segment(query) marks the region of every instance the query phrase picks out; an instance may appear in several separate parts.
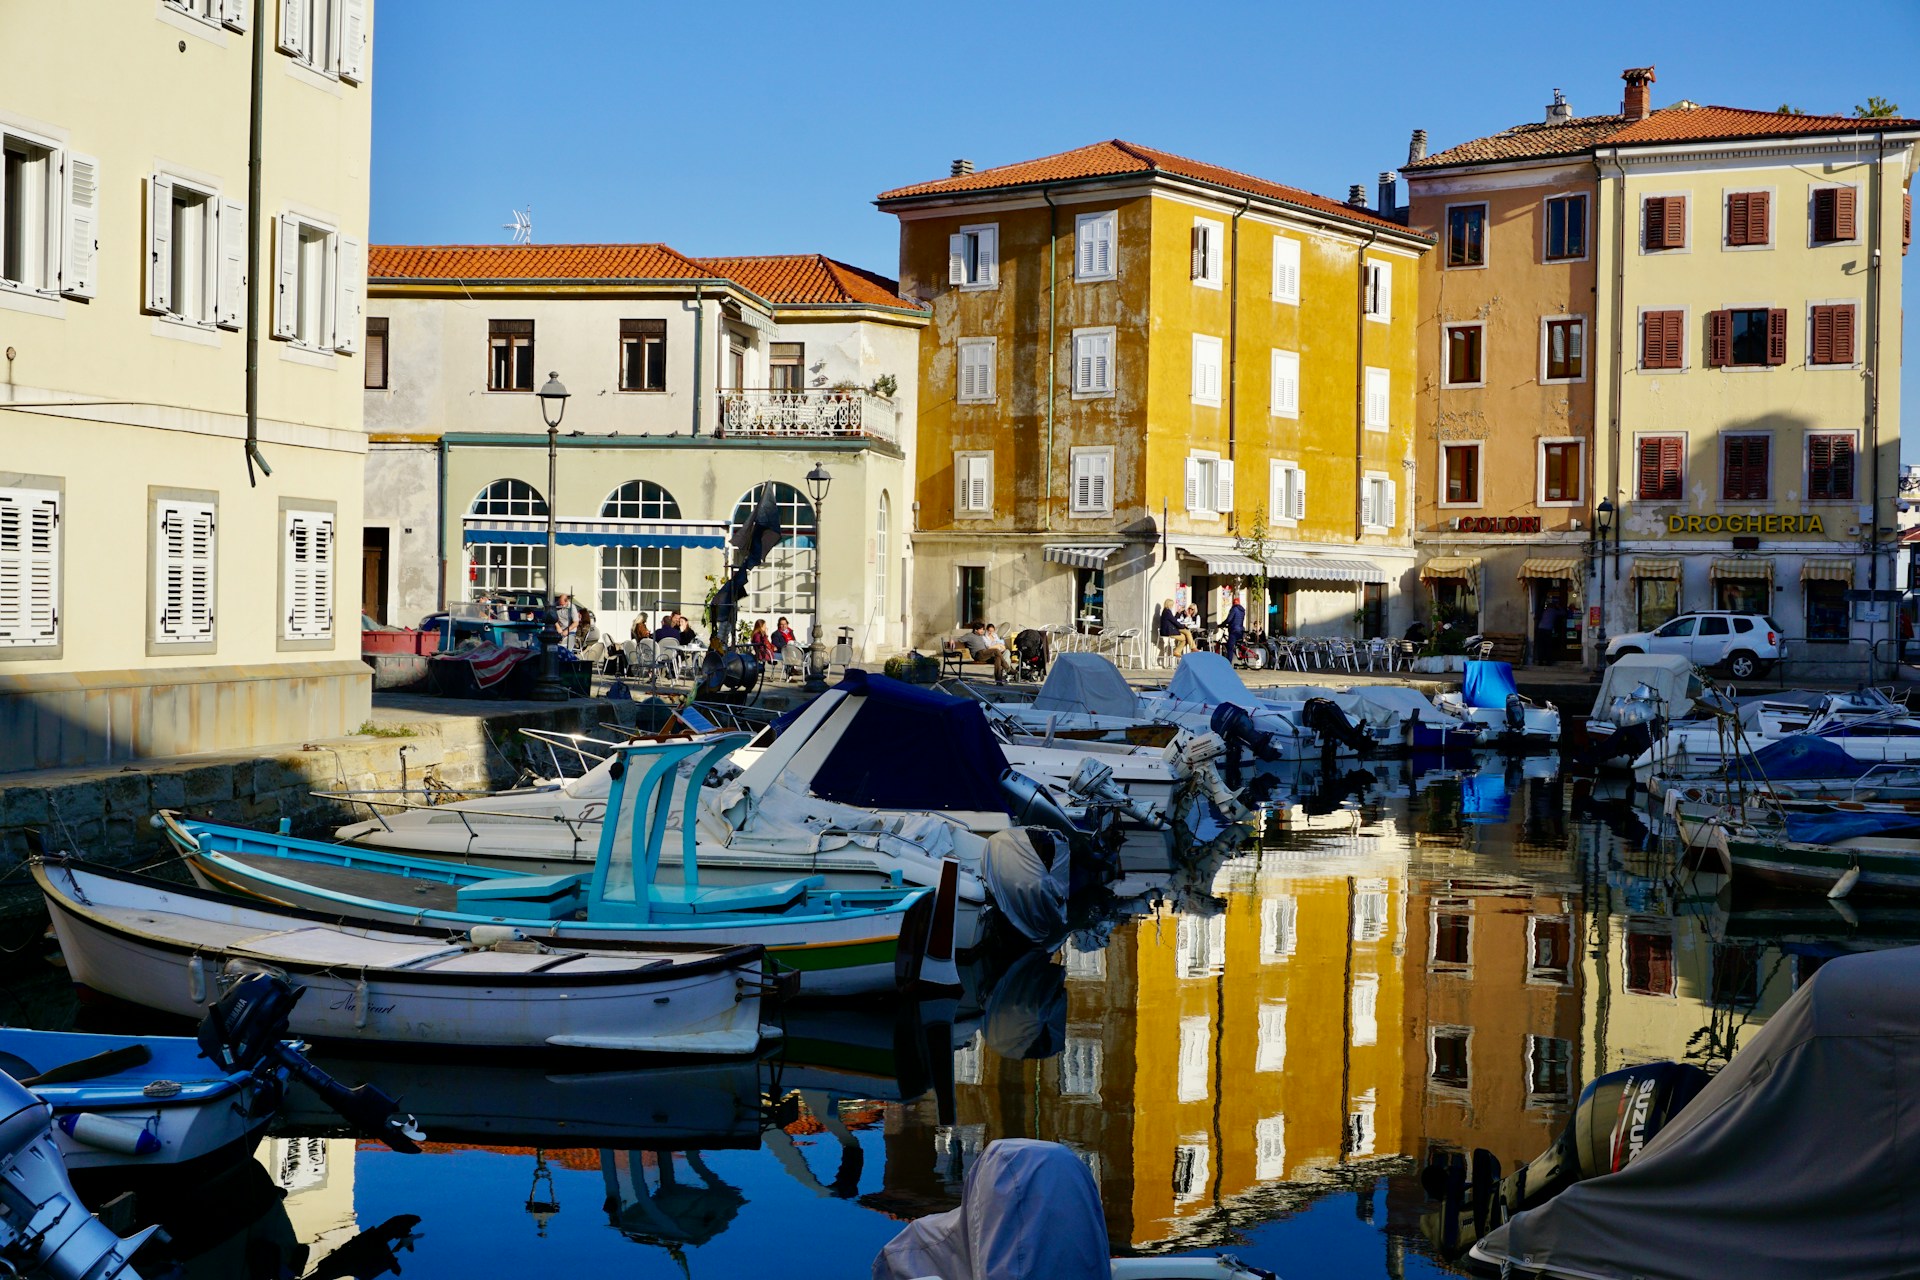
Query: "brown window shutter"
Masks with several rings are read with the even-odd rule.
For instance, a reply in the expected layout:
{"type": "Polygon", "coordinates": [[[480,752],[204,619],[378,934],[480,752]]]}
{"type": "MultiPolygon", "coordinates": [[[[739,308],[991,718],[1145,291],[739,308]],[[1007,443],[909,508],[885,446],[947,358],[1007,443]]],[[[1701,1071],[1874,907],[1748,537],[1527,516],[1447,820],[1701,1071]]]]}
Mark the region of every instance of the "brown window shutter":
{"type": "Polygon", "coordinates": [[[1666,202],[1664,198],[1649,198],[1644,203],[1643,219],[1644,223],[1643,234],[1645,248],[1650,250],[1664,248],[1665,208],[1666,202]]]}
{"type": "Polygon", "coordinates": [[[1708,331],[1709,339],[1707,364],[1711,367],[1723,367],[1731,363],[1731,312],[1716,309],[1708,314],[1708,331]]]}
{"type": "Polygon", "coordinates": [[[1733,438],[1723,441],[1723,499],[1735,499],[1744,494],[1744,482],[1745,438],[1733,438]]]}
{"type": "Polygon", "coordinates": [[[1663,246],[1667,248],[1677,248],[1684,247],[1686,241],[1685,228],[1687,201],[1685,197],[1669,197],[1664,199],[1664,235],[1663,246]]]}
{"type": "Polygon", "coordinates": [[[1746,243],[1753,245],[1762,245],[1770,243],[1770,192],[1748,192],[1748,238],[1746,243]]]}
{"type": "Polygon", "coordinates": [[[1834,239],[1835,209],[1835,189],[1818,189],[1813,192],[1812,239],[1817,243],[1829,242],[1834,239]]]}
{"type": "Polygon", "coordinates": [[[1682,459],[1683,439],[1669,437],[1662,440],[1660,485],[1659,492],[1665,497],[1675,500],[1683,498],[1682,477],[1682,459]]]}
{"type": "Polygon", "coordinates": [[[1638,486],[1639,496],[1643,499],[1657,498],[1660,492],[1660,465],[1664,440],[1656,439],[1641,440],[1639,448],[1639,467],[1638,486]]]}
{"type": "Polygon", "coordinates": [[[1661,352],[1664,333],[1664,312],[1648,312],[1643,314],[1641,368],[1662,368],[1661,352]]]}
{"type": "Polygon", "coordinates": [[[1830,461],[1832,497],[1846,501],[1854,496],[1854,461],[1853,438],[1849,436],[1835,436],[1831,440],[1830,461]]]}
{"type": "Polygon", "coordinates": [[[1660,367],[1679,369],[1684,367],[1683,353],[1685,320],[1684,313],[1679,311],[1669,311],[1664,314],[1661,354],[1663,363],[1660,367]]]}
{"type": "Polygon", "coordinates": [[[1749,236],[1750,198],[1748,193],[1734,193],[1728,196],[1726,242],[1731,246],[1743,246],[1751,243],[1749,236]]]}
{"type": "Polygon", "coordinates": [[[1903,193],[1902,238],[1903,256],[1910,248],[1912,237],[1912,219],[1913,199],[1911,191],[1903,193]]]}
{"type": "Polygon", "coordinates": [[[1831,480],[1831,436],[1813,435],[1808,437],[1808,498],[1816,500],[1830,496],[1831,480]]]}
{"type": "Polygon", "coordinates": [[[1811,359],[1814,364],[1834,364],[1833,350],[1834,306],[1814,306],[1811,311],[1810,319],[1811,333],[1811,359]]]}
{"type": "Polygon", "coordinates": [[[1833,191],[1834,202],[1833,239],[1840,241],[1852,240],[1856,234],[1855,212],[1857,191],[1851,187],[1840,187],[1833,191]]]}
{"type": "Polygon", "coordinates": [[[1832,334],[1831,341],[1833,362],[1839,364],[1852,364],[1854,360],[1854,339],[1855,309],[1852,304],[1842,304],[1828,308],[1832,313],[1832,334]]]}
{"type": "Polygon", "coordinates": [[[1785,309],[1771,309],[1768,314],[1768,335],[1767,364],[1772,365],[1784,365],[1787,360],[1787,313],[1785,309]]]}

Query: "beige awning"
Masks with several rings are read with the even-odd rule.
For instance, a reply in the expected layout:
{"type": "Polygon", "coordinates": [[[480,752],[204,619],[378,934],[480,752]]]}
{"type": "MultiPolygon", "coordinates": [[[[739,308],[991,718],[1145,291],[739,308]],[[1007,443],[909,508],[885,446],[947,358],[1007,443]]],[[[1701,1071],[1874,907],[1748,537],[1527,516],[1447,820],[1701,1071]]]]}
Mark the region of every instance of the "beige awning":
{"type": "Polygon", "coordinates": [[[1629,578],[1640,579],[1679,581],[1682,576],[1681,563],[1678,559],[1640,557],[1635,560],[1629,574],[1629,578]]]}
{"type": "Polygon", "coordinates": [[[1475,556],[1435,556],[1420,566],[1419,575],[1422,579],[1433,580],[1457,579],[1464,580],[1473,576],[1480,568],[1480,558],[1475,556]]]}
{"type": "Polygon", "coordinates": [[[1851,586],[1854,580],[1853,560],[1843,557],[1810,557],[1803,562],[1801,573],[1801,582],[1816,581],[1841,582],[1851,586]]]}
{"type": "Polygon", "coordinates": [[[1714,560],[1710,568],[1710,578],[1714,580],[1730,579],[1735,580],[1763,580],[1771,583],[1773,576],[1773,563],[1769,558],[1723,557],[1714,560]]]}
{"type": "Polygon", "coordinates": [[[1577,577],[1581,562],[1578,557],[1540,557],[1527,559],[1518,571],[1517,578],[1524,579],[1572,580],[1577,577]]]}

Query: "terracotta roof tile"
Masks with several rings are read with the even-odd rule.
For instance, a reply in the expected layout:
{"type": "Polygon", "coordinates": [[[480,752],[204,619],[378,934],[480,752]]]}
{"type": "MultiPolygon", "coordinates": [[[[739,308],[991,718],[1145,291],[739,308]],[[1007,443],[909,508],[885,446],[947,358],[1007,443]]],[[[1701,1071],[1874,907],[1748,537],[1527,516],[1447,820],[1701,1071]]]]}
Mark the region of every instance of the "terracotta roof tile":
{"type": "Polygon", "coordinates": [[[1572,119],[1560,124],[1534,122],[1513,127],[1499,133],[1468,141],[1403,166],[1402,172],[1409,174],[1437,168],[1579,155],[1587,151],[1627,121],[1623,115],[1606,115],[1572,119]]]}
{"type": "Polygon", "coordinates": [[[897,281],[818,254],[792,254],[784,255],[708,257],[695,260],[713,274],[730,280],[777,305],[860,305],[920,309],[917,304],[898,295],[897,281]]]}
{"type": "Polygon", "coordinates": [[[1105,177],[1164,174],[1222,187],[1365,225],[1378,225],[1405,232],[1405,227],[1374,212],[1248,174],[1116,139],[1053,155],[889,190],[876,197],[879,204],[921,196],[982,192],[1051,182],[1098,179],[1105,177]]]}
{"type": "Polygon", "coordinates": [[[371,280],[447,279],[452,280],[617,280],[710,279],[714,272],[665,245],[655,244],[370,246],[368,275],[371,280]]]}
{"type": "Polygon", "coordinates": [[[1901,118],[1866,118],[1825,115],[1800,115],[1718,106],[1678,104],[1662,109],[1615,132],[1605,139],[1607,145],[1755,138],[1766,137],[1920,129],[1920,120],[1901,118]]]}

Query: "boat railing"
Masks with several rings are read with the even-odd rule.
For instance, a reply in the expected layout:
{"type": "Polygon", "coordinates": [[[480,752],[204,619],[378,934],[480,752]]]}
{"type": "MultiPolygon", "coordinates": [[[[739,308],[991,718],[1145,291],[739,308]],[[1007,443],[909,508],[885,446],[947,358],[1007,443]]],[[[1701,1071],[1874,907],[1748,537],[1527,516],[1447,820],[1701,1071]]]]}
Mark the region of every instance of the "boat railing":
{"type": "Polygon", "coordinates": [[[597,843],[604,814],[603,808],[591,806],[582,814],[574,815],[474,808],[466,802],[458,805],[415,802],[403,798],[407,793],[394,789],[371,789],[356,791],[313,791],[308,794],[317,798],[367,806],[373,819],[389,832],[395,828],[387,821],[388,813],[395,811],[427,811],[439,815],[453,815],[459,819],[470,839],[479,837],[471,818],[485,818],[491,823],[503,822],[530,825],[561,824],[566,826],[576,841],[582,838],[581,827],[590,826],[596,829],[587,837],[597,843]]]}
{"type": "Polygon", "coordinates": [[[551,765],[550,778],[577,776],[604,762],[620,742],[596,738],[586,735],[537,728],[521,727],[519,733],[544,748],[551,765]],[[562,759],[568,760],[577,770],[571,774],[562,759]]]}

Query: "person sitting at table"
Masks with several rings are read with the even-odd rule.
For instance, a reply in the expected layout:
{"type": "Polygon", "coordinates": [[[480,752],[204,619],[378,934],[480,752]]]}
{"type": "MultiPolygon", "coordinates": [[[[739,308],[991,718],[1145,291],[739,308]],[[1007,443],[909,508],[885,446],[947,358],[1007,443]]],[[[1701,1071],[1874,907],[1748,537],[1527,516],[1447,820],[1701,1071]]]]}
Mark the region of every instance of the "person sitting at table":
{"type": "Polygon", "coordinates": [[[797,643],[797,638],[787,617],[782,616],[778,620],[773,633],[773,641],[783,652],[785,646],[797,643]]]}
{"type": "Polygon", "coordinates": [[[684,614],[675,614],[679,628],[678,635],[683,648],[694,646],[699,638],[684,614]]]}
{"type": "Polygon", "coordinates": [[[636,616],[630,630],[630,638],[635,642],[650,638],[652,633],[648,623],[647,615],[641,614],[636,616]]]}
{"type": "Polygon", "coordinates": [[[1006,647],[996,636],[991,634],[992,628],[986,624],[975,622],[967,634],[961,637],[960,642],[975,660],[991,660],[995,669],[995,684],[1004,684],[1010,660],[1006,647]]]}
{"type": "Polygon", "coordinates": [[[1171,653],[1175,658],[1184,651],[1184,633],[1181,628],[1174,609],[1172,599],[1166,599],[1158,616],[1156,626],[1156,634],[1160,642],[1160,647],[1163,654],[1171,653]]]}
{"type": "Polygon", "coordinates": [[[775,654],[774,642],[765,619],[760,619],[754,623],[750,638],[751,647],[756,658],[763,664],[769,664],[774,660],[775,654]]]}
{"type": "Polygon", "coordinates": [[[651,638],[657,642],[672,639],[678,640],[680,632],[675,620],[675,615],[670,613],[662,615],[660,625],[652,631],[651,638]]]}
{"type": "Polygon", "coordinates": [[[603,637],[596,624],[594,615],[591,610],[582,607],[578,609],[575,626],[569,638],[569,645],[577,653],[583,651],[593,644],[600,643],[603,637]]]}

